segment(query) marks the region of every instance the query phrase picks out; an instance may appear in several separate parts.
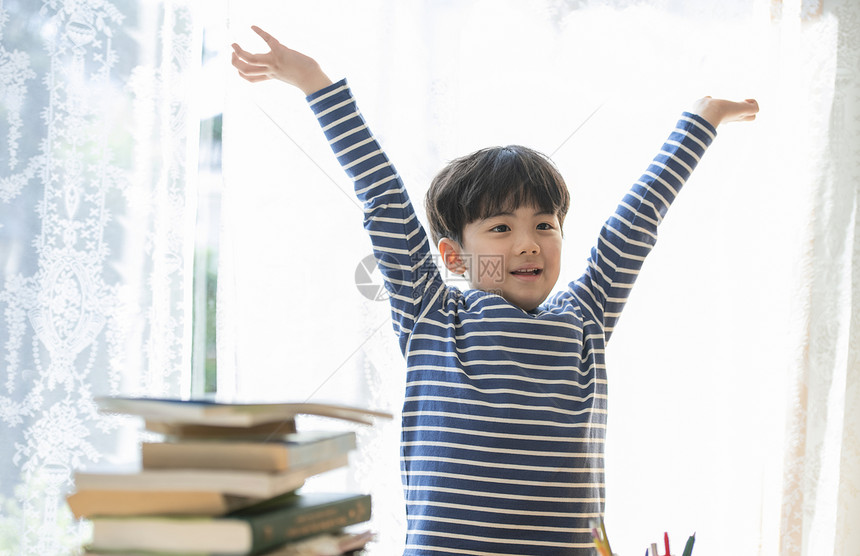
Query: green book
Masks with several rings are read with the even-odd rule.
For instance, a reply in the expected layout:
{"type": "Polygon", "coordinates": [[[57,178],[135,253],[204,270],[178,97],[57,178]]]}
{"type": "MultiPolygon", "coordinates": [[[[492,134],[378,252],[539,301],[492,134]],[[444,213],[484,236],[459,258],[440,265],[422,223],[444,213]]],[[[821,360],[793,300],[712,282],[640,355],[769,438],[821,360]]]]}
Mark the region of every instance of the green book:
{"type": "Polygon", "coordinates": [[[97,517],[92,519],[93,539],[89,550],[96,552],[138,551],[143,552],[209,554],[216,556],[232,556],[260,554],[288,543],[369,520],[371,515],[371,495],[359,494],[307,493],[284,495],[218,518],[166,516],[128,517],[97,517]]]}

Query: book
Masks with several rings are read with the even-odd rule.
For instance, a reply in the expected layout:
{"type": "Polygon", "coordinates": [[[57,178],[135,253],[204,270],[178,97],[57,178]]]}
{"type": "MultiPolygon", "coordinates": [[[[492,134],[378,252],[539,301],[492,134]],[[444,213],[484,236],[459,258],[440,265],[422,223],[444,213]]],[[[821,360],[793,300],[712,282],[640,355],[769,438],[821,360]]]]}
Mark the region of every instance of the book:
{"type": "Polygon", "coordinates": [[[81,490],[67,496],[67,504],[77,519],[103,515],[123,516],[138,515],[195,515],[218,516],[261,502],[261,498],[236,496],[213,491],[175,491],[147,490],[143,491],[113,490],[81,490]]]}
{"type": "Polygon", "coordinates": [[[327,460],[346,453],[356,448],[356,436],[354,432],[312,432],[308,431],[287,435],[281,439],[264,442],[249,442],[241,440],[190,440],[144,443],[141,448],[142,468],[147,469],[174,468],[220,469],[279,471],[310,465],[319,460],[327,460]]]}
{"type": "Polygon", "coordinates": [[[144,425],[146,430],[163,435],[168,439],[178,440],[185,439],[222,439],[239,438],[247,440],[265,441],[285,436],[297,432],[295,421],[278,421],[246,427],[226,426],[218,426],[198,424],[175,423],[145,420],[144,425]]]}
{"type": "Polygon", "coordinates": [[[294,495],[266,502],[220,517],[213,518],[156,516],[119,518],[115,517],[97,517],[92,519],[93,533],[91,546],[86,549],[92,552],[127,551],[231,555],[260,554],[318,534],[335,531],[371,519],[371,495],[358,494],[309,493],[294,495]]]}
{"type": "Polygon", "coordinates": [[[203,399],[187,400],[164,398],[125,397],[96,397],[95,402],[103,413],[119,413],[139,416],[150,422],[177,423],[227,427],[247,427],[276,422],[292,422],[297,415],[305,414],[340,419],[365,424],[372,424],[375,418],[392,418],[390,413],[382,412],[335,404],[299,402],[265,403],[228,403],[203,399]]]}
{"type": "Polygon", "coordinates": [[[144,491],[196,491],[219,492],[228,495],[261,498],[269,498],[297,489],[303,485],[305,480],[312,476],[348,465],[348,454],[342,454],[331,458],[293,469],[277,472],[224,469],[143,469],[131,471],[112,470],[104,472],[76,472],[74,476],[75,485],[79,492],[97,490],[123,491],[130,493],[144,491]]]}
{"type": "MultiPolygon", "coordinates": [[[[265,552],[260,556],[339,556],[363,549],[374,537],[373,533],[369,531],[355,533],[325,533],[302,540],[288,543],[271,551],[265,552]]],[[[83,556],[153,556],[159,554],[163,556],[171,556],[166,553],[160,553],[137,551],[96,551],[92,548],[83,554],[83,556]]],[[[210,556],[210,553],[186,553],[181,553],[181,556],[210,556]]]]}
{"type": "Polygon", "coordinates": [[[337,556],[364,548],[374,537],[373,533],[369,531],[358,533],[323,534],[285,545],[270,552],[266,552],[264,556],[337,556]]]}

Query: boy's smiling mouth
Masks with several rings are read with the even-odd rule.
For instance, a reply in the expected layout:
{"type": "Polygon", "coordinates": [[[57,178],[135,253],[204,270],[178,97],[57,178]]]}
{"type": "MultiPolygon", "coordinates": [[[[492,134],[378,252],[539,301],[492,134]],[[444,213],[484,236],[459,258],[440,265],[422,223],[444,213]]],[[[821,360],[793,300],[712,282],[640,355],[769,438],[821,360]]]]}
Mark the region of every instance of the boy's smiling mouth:
{"type": "Polygon", "coordinates": [[[522,267],[524,268],[519,268],[512,271],[509,273],[515,276],[527,277],[538,276],[542,273],[542,269],[535,267],[522,267]]]}

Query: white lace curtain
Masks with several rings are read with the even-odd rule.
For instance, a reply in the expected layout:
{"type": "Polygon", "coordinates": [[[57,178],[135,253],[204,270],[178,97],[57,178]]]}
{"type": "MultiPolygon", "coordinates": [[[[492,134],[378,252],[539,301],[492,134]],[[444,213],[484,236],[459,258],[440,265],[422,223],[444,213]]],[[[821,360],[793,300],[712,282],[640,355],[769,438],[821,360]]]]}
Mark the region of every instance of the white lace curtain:
{"type": "Polygon", "coordinates": [[[0,555],[70,555],[87,535],[86,527],[72,519],[63,499],[71,486],[71,472],[80,466],[133,459],[137,439],[96,413],[92,396],[117,393],[177,395],[188,382],[187,296],[189,224],[193,228],[193,193],[198,124],[189,97],[189,83],[200,55],[190,7],[183,2],[122,0],[114,1],[48,0],[0,3],[0,304],[0,351],[0,555]]]}

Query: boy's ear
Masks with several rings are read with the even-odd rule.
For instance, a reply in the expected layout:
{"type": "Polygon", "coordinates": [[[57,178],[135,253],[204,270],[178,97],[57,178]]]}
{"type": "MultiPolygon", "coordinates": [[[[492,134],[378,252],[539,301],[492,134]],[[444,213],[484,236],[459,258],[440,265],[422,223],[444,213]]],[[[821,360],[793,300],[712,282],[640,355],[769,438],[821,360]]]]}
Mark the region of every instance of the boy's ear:
{"type": "Polygon", "coordinates": [[[449,238],[443,238],[438,242],[438,247],[443,263],[448,270],[455,274],[464,274],[467,269],[464,259],[462,247],[455,241],[449,238]]]}

